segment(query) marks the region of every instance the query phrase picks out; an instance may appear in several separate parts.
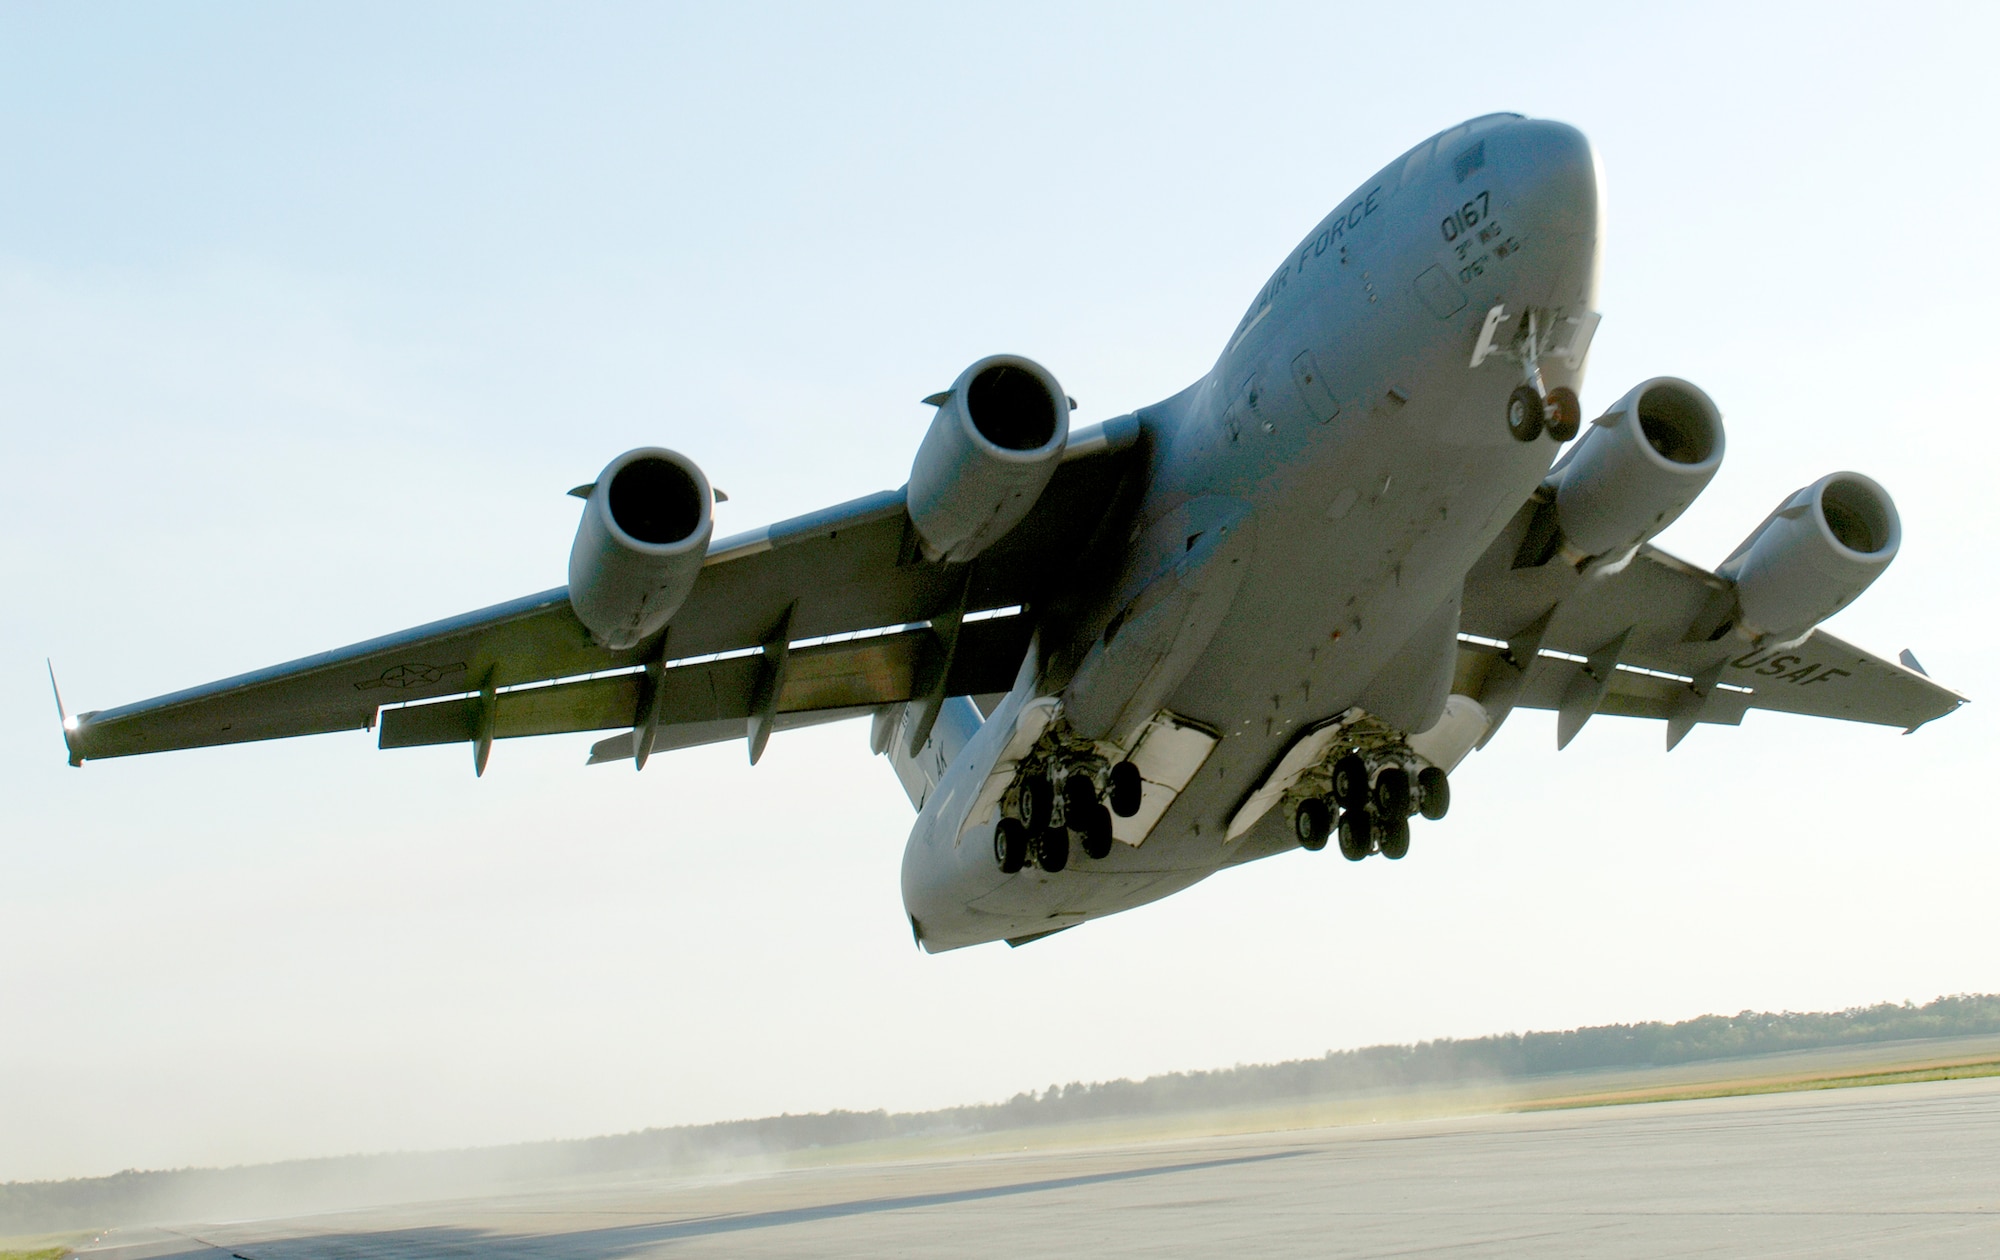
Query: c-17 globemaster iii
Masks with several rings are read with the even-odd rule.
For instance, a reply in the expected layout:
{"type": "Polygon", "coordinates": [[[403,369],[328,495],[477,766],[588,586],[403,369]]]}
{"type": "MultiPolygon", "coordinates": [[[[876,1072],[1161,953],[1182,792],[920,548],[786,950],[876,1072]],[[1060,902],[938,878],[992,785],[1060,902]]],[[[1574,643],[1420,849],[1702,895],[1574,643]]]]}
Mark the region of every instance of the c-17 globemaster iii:
{"type": "Polygon", "coordinates": [[[637,764],[664,750],[741,737],[754,763],[774,731],[864,716],[919,812],[901,868],[909,924],[925,950],[1030,939],[1167,896],[1229,865],[1334,841],[1348,860],[1406,855],[1414,817],[1444,816],[1451,770],[1521,706],[1556,710],[1562,746],[1596,713],[1663,720],[1669,749],[1697,723],[1737,724],[1751,707],[1916,728],[1963,703],[1904,655],[1888,662],[1814,628],[1866,589],[1898,553],[1900,520],[1888,493],[1860,473],[1833,472],[1790,495],[1712,572],[1649,544],[1707,486],[1725,451],[1719,410],[1695,384],[1665,376],[1638,382],[1586,427],[1577,394],[1594,330],[1602,229],[1598,166],[1585,136],[1563,124],[1496,113],[1427,139],[1361,185],[1282,259],[1207,374],[1170,399],[1073,431],[1072,402],[1047,368],[1013,354],[981,358],[940,393],[905,487],[713,542],[712,487],[692,459],[661,447],[623,453],[588,487],[565,587],[299,661],[65,722],[70,761],[370,727],[384,748],[468,742],[481,772],[496,738],[609,729],[589,760],[637,764]]]}

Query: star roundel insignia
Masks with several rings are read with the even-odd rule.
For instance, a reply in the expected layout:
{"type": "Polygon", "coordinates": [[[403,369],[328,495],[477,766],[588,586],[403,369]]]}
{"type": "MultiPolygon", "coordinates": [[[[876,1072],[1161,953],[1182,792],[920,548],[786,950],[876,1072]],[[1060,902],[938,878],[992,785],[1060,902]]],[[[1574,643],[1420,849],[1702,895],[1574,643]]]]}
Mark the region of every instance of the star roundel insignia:
{"type": "Polygon", "coordinates": [[[408,662],[392,666],[382,672],[377,678],[365,680],[356,684],[357,689],[387,688],[400,689],[437,684],[450,674],[465,671],[464,662],[441,665],[432,665],[419,662],[408,662]]]}

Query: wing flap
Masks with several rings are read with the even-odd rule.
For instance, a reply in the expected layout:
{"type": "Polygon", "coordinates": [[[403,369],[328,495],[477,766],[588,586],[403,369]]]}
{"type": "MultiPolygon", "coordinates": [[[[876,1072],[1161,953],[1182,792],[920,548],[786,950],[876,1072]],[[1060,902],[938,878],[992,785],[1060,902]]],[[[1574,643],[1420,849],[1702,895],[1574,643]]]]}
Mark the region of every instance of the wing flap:
{"type": "MultiPolygon", "coordinates": [[[[1686,681],[1628,668],[1614,668],[1602,699],[1593,710],[1596,714],[1665,720],[1695,709],[1695,697],[1686,681]]],[[[1584,672],[1584,663],[1547,655],[1538,658],[1514,703],[1518,707],[1559,711],[1584,672]]],[[[1717,687],[1699,708],[1701,722],[1737,725],[1754,697],[1746,691],[1717,687]]]]}
{"type": "MultiPolygon", "coordinates": [[[[914,699],[915,681],[936,664],[937,636],[921,626],[892,633],[791,648],[777,707],[780,716],[832,712],[851,717],[885,704],[914,699]]],[[[661,671],[660,727],[655,751],[743,736],[765,659],[760,652],[673,664],[661,671]]],[[[497,739],[628,728],[638,722],[645,683],[643,669],[496,692],[493,735],[497,739]]],[[[976,694],[1009,688],[1027,644],[1027,618],[1011,615],[964,625],[946,682],[949,694],[976,694]]],[[[466,695],[383,710],[378,745],[384,749],[466,742],[473,740],[481,697],[466,695]]],[[[807,722],[780,721],[776,729],[789,729],[807,722]]]]}
{"type": "MultiPolygon", "coordinates": [[[[746,729],[743,718],[685,724],[660,730],[651,749],[655,755],[672,750],[745,739],[746,729]]],[[[869,716],[875,709],[870,706],[827,709],[778,714],[774,721],[773,732],[782,732],[869,716]]],[[[633,732],[628,731],[593,743],[587,765],[631,763],[635,754],[633,732]]]]}

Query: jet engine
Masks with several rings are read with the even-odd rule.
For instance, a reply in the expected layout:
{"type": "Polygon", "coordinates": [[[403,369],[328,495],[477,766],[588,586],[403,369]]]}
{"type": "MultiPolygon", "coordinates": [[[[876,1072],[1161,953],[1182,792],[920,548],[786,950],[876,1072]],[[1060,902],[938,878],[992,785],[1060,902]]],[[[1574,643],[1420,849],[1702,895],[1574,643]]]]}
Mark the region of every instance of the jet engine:
{"type": "Polygon", "coordinates": [[[907,505],[926,558],[957,562],[970,560],[1013,528],[1028,514],[1059,464],[1067,441],[1070,404],[1061,387],[1047,370],[1024,357],[999,355],[980,359],[965,370],[949,390],[925,400],[939,408],[916,456],[907,488],[907,505]]]}
{"type": "Polygon", "coordinates": [[[1717,570],[1735,582],[1739,630],[1751,639],[1790,642],[1803,637],[1811,628],[1858,597],[1893,560],[1900,546],[1900,518],[1889,494],[1870,478],[1851,472],[1836,472],[1789,496],[1717,570]]]}
{"type": "Polygon", "coordinates": [[[661,448],[638,448],[614,458],[593,485],[578,490],[587,500],[569,560],[569,595],[573,610],[601,646],[616,649],[631,647],[664,627],[685,599],[700,573],[713,530],[711,487],[701,470],[683,455],[661,448]]]}
{"type": "Polygon", "coordinates": [[[1568,546],[1585,558],[1622,554],[1669,526],[1705,488],[1719,467],[1724,451],[1724,432],[1718,409],[1703,391],[1685,380],[1662,376],[1638,384],[1592,424],[1580,442],[1554,472],[1557,523],[1568,546]]]}

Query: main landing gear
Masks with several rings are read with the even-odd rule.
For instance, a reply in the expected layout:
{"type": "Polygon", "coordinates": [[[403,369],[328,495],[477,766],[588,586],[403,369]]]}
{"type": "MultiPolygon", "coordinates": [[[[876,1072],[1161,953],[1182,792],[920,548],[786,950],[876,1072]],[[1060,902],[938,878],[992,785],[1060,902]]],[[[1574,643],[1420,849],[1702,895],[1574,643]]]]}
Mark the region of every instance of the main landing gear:
{"type": "Polygon", "coordinates": [[[1005,816],[996,824],[993,840],[995,862],[1003,873],[1015,874],[1031,861],[1044,872],[1055,873],[1068,867],[1073,846],[1094,862],[1110,856],[1113,844],[1113,816],[1130,817],[1137,813],[1143,800],[1144,783],[1137,766],[1128,761],[1107,766],[1103,764],[1045,765],[1025,770],[1007,796],[1005,816]]]}
{"type": "Polygon", "coordinates": [[[1360,751],[1351,751],[1334,761],[1324,795],[1307,795],[1295,803],[1293,816],[1295,835],[1301,847],[1315,852],[1324,848],[1330,836],[1337,835],[1339,852],[1350,861],[1359,861],[1376,852],[1393,861],[1407,856],[1410,842],[1410,819],[1413,813],[1434,821],[1444,817],[1450,806],[1449,778],[1438,766],[1422,765],[1413,777],[1408,764],[1397,759],[1372,764],[1360,751]]]}

